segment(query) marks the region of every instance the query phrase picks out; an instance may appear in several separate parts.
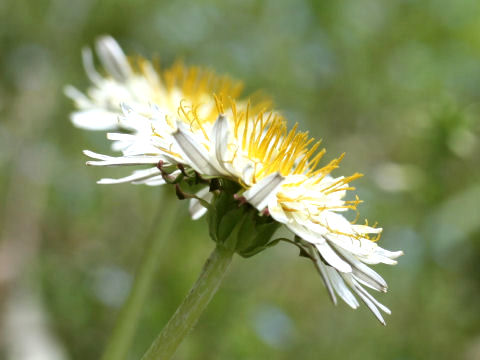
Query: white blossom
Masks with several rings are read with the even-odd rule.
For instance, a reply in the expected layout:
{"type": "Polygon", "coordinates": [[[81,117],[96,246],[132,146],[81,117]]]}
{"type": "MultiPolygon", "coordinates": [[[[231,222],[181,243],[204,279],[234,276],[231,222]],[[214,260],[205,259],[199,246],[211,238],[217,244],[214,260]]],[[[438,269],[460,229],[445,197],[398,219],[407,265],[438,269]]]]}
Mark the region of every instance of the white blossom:
{"type": "MultiPolygon", "coordinates": [[[[314,262],[335,304],[338,296],[353,308],[359,307],[357,297],[384,323],[380,310],[386,313],[391,312],[367,292],[364,287],[386,293],[387,285],[384,279],[367,265],[383,263],[393,265],[402,252],[385,250],[376,244],[383,229],[367,225],[359,225],[349,221],[344,215],[348,210],[356,210],[360,200],[344,200],[347,192],[353,190],[349,183],[362,175],[356,174],[346,177],[332,177],[331,172],[338,167],[341,158],[333,160],[322,168],[318,166],[324,152],[306,133],[297,131],[297,125],[288,132],[284,119],[277,113],[235,98],[236,92],[215,96],[215,86],[197,85],[197,90],[185,90],[205,80],[200,74],[196,79],[189,78],[188,87],[178,79],[170,87],[148,62],[142,61],[143,70],[139,72],[134,70],[116,42],[110,38],[102,38],[97,47],[100,58],[109,75],[103,78],[93,67],[91,52],[85,51],[85,68],[94,86],[87,97],[71,87],[67,89],[68,95],[74,99],[79,110],[72,115],[73,124],[89,129],[115,130],[128,129],[130,134],[115,132],[107,134],[123,155],[114,157],[84,151],[91,159],[87,164],[96,166],[133,165],[150,165],[148,169],[137,170],[121,179],[100,179],[99,184],[112,184],[128,182],[152,185],[167,184],[162,168],[179,167],[205,178],[223,178],[236,181],[242,189],[237,195],[262,213],[268,215],[291,230],[296,237],[293,241],[314,262]]],[[[195,220],[207,212],[200,200],[210,202],[213,196],[205,186],[190,203],[190,213],[195,220]]],[[[229,85],[219,88],[224,90],[236,87],[229,85]]],[[[169,176],[181,175],[179,169],[169,176]]],[[[185,68],[181,74],[191,74],[185,68]]]]}

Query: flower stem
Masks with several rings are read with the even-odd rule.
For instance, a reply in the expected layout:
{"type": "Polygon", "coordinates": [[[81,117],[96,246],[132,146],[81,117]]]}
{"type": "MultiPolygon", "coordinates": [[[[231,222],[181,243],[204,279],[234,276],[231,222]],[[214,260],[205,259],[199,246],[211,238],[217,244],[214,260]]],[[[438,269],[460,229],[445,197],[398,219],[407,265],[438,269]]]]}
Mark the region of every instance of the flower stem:
{"type": "Polygon", "coordinates": [[[204,310],[216,292],[231,262],[234,252],[218,245],[207,260],[199,277],[186,297],[142,358],[142,360],[167,360],[171,358],[182,341],[195,325],[204,310]]]}
{"type": "Polygon", "coordinates": [[[159,202],[161,205],[155,218],[154,225],[148,235],[149,240],[142,258],[133,286],[127,299],[122,308],[108,343],[101,358],[103,360],[122,360],[126,358],[130,349],[143,307],[153,283],[153,279],[161,253],[165,238],[170,236],[175,223],[175,219],[178,215],[178,201],[170,201],[163,196],[159,202]],[[161,228],[162,236],[159,236],[156,230],[161,228]],[[170,210],[165,211],[166,207],[170,210]]]}

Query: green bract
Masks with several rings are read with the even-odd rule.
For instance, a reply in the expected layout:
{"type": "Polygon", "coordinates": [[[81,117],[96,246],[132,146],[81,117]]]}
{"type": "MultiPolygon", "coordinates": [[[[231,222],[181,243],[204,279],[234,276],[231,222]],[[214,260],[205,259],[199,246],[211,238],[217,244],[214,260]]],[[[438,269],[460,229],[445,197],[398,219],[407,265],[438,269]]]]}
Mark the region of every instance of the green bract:
{"type": "Polygon", "coordinates": [[[243,257],[249,257],[254,255],[273,245],[272,236],[281,224],[272,219],[270,216],[265,216],[259,213],[257,209],[239,199],[235,195],[240,189],[239,185],[228,180],[220,179],[219,190],[214,190],[214,198],[208,206],[207,219],[209,227],[210,237],[219,245],[234,251],[243,257]]]}

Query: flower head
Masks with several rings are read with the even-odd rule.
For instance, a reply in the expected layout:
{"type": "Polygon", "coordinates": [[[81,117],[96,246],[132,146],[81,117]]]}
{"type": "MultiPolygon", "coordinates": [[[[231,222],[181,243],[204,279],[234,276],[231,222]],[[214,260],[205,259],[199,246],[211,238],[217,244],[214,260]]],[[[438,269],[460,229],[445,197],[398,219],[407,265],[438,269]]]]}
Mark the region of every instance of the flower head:
{"type": "Polygon", "coordinates": [[[363,286],[385,293],[387,285],[381,276],[366,264],[395,264],[402,251],[391,252],[376,245],[382,229],[350,222],[342,215],[347,211],[356,209],[361,200],[344,200],[348,191],[354,190],[349,183],[362,175],[356,174],[345,177],[332,177],[331,172],[338,167],[342,157],[333,160],[323,166],[318,166],[325,150],[305,132],[299,132],[296,125],[288,131],[286,122],[280,114],[267,108],[264,103],[252,103],[238,99],[240,84],[198,69],[193,70],[178,65],[162,75],[144,60],[139,60],[140,67],[135,70],[112,38],[102,38],[98,44],[98,54],[110,76],[102,77],[92,68],[90,51],[84,51],[85,66],[94,86],[87,97],[71,87],[66,90],[80,109],[71,117],[75,125],[91,129],[129,129],[131,133],[110,133],[106,136],[123,152],[121,156],[113,157],[85,151],[93,159],[86,164],[98,166],[123,165],[151,165],[119,179],[101,179],[98,183],[107,184],[126,182],[151,185],[174,184],[180,197],[190,197],[190,210],[193,218],[197,219],[207,212],[217,212],[211,225],[212,238],[219,243],[222,239],[219,222],[230,209],[242,204],[249,210],[242,213],[241,221],[237,213],[230,217],[259,229],[252,238],[240,229],[234,245],[240,255],[249,256],[282,240],[290,242],[299,248],[302,255],[311,259],[319,272],[335,304],[338,296],[354,309],[360,306],[355,295],[365,303],[380,321],[385,323],[379,310],[389,313],[388,309],[377,301],[363,286]],[[284,225],[294,233],[293,239],[270,240],[275,226],[284,225]],[[186,194],[181,185],[204,184],[196,194],[186,194]]]}
{"type": "MultiPolygon", "coordinates": [[[[163,71],[157,70],[158,66],[140,57],[129,60],[116,41],[111,36],[103,36],[96,42],[96,48],[99,59],[103,67],[103,71],[99,72],[95,69],[93,53],[90,48],[84,48],[82,52],[82,59],[86,73],[92,84],[85,94],[72,86],[66,86],[65,91],[66,95],[74,101],[78,110],[72,113],[71,120],[75,126],[89,130],[126,130],[136,133],[145,131],[149,133],[151,128],[144,128],[140,122],[129,122],[125,117],[119,117],[122,113],[122,104],[128,104],[128,108],[140,114],[151,115],[152,104],[165,115],[176,114],[181,102],[186,101],[197,104],[202,104],[202,115],[213,120],[216,115],[216,111],[213,93],[221,93],[234,99],[238,98],[244,85],[240,82],[233,80],[227,76],[218,76],[210,70],[199,67],[187,67],[181,62],[177,62],[171,67],[163,71]]],[[[117,144],[118,149],[122,147],[117,144]]]]}

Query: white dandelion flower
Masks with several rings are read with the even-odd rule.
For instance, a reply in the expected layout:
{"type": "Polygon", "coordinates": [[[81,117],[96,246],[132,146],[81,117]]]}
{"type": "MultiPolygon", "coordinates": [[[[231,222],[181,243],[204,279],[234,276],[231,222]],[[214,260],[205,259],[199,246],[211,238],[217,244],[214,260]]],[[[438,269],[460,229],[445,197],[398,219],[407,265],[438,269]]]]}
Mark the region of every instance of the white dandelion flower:
{"type": "MultiPolygon", "coordinates": [[[[152,105],[158,115],[163,116],[176,113],[181,101],[187,101],[198,104],[203,104],[201,116],[212,117],[216,116],[215,102],[213,97],[213,93],[221,93],[236,100],[243,89],[243,84],[226,76],[218,76],[208,69],[197,67],[187,67],[180,61],[164,71],[157,70],[158,66],[140,57],[129,59],[115,40],[110,36],[101,36],[96,43],[96,52],[103,68],[101,72],[97,71],[94,64],[94,58],[92,50],[86,46],[82,52],[83,63],[87,75],[92,84],[84,94],[71,85],[65,87],[65,92],[75,103],[78,110],[71,114],[71,120],[75,126],[89,130],[111,131],[120,129],[130,131],[134,133],[150,133],[150,124],[122,116],[122,104],[128,104],[128,109],[143,115],[152,115],[152,105]]],[[[114,146],[117,150],[122,149],[121,141],[114,146]]]]}
{"type": "MultiPolygon", "coordinates": [[[[347,192],[353,190],[349,183],[362,175],[356,174],[346,177],[332,177],[331,172],[338,167],[341,157],[322,167],[318,165],[325,151],[304,132],[299,132],[296,125],[288,132],[285,120],[277,113],[235,99],[237,94],[219,91],[217,98],[209,85],[201,85],[194,96],[186,89],[204,78],[200,76],[195,81],[191,77],[188,86],[165,86],[156,72],[135,72],[115,42],[104,40],[99,47],[98,53],[110,76],[104,79],[86,62],[89,77],[96,86],[88,101],[78,93],[74,96],[83,120],[73,122],[89,129],[101,128],[94,125],[96,117],[87,111],[118,113],[119,109],[106,106],[115,99],[125,103],[121,108],[120,124],[134,133],[109,133],[107,138],[123,144],[121,156],[113,157],[85,151],[92,160],[86,163],[94,166],[137,165],[151,165],[150,168],[136,171],[120,179],[102,179],[98,183],[111,184],[128,182],[155,185],[175,183],[178,191],[182,179],[199,177],[206,185],[195,194],[190,194],[190,212],[194,219],[200,218],[217,199],[219,191],[211,182],[219,180],[237,184],[234,193],[227,193],[236,204],[246,203],[259,216],[272,222],[285,225],[295,236],[291,242],[301,249],[301,254],[311,259],[321,276],[334,303],[338,296],[353,308],[357,308],[361,300],[384,325],[384,320],[379,310],[389,314],[389,310],[375,299],[365,288],[386,293],[387,285],[384,279],[367,265],[383,263],[393,265],[402,252],[385,250],[376,244],[383,229],[371,226],[354,224],[343,215],[347,211],[356,209],[361,200],[344,200],[347,192]],[[116,89],[109,94],[107,89],[116,89]],[[152,87],[152,77],[156,85],[152,87]]],[[[268,239],[256,239],[252,244],[245,245],[237,252],[244,256],[249,256],[271,245],[268,239]]],[[[114,126],[104,126],[106,117],[101,121],[103,131],[114,126]]]]}

